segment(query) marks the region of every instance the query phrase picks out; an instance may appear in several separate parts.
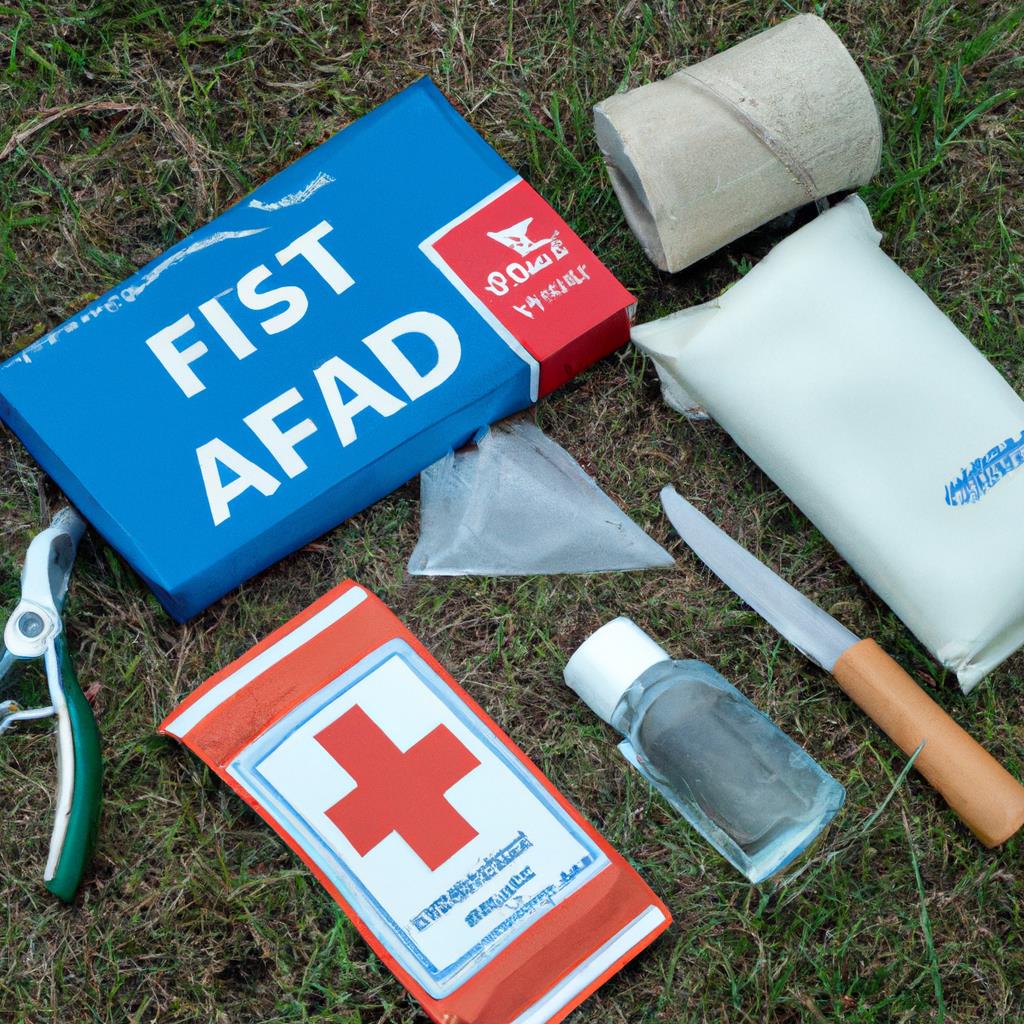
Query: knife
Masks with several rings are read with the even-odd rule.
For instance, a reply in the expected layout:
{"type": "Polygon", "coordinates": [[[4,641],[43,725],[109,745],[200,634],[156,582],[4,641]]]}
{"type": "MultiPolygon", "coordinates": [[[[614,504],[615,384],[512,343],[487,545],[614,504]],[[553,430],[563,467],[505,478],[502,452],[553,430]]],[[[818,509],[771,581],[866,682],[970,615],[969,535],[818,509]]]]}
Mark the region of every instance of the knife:
{"type": "Polygon", "coordinates": [[[1008,840],[1024,823],[1024,787],[915,683],[907,673],[870,638],[862,640],[765,566],[679,495],[670,485],[660,492],[666,514],[680,536],[720,579],[815,664],[832,674],[846,694],[909,756],[924,744],[913,764],[983,844],[992,848],[1008,840]]]}

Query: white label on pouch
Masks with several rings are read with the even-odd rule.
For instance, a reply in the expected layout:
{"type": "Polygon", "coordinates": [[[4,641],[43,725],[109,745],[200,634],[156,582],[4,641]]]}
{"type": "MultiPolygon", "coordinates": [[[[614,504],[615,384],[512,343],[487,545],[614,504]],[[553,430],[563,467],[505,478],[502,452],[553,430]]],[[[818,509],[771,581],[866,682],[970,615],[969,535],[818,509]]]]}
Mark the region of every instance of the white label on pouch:
{"type": "Polygon", "coordinates": [[[460,986],[534,922],[607,866],[607,858],[532,774],[403,640],[386,644],[288,714],[240,754],[229,769],[315,861],[329,881],[408,972],[435,999],[460,986]]]}

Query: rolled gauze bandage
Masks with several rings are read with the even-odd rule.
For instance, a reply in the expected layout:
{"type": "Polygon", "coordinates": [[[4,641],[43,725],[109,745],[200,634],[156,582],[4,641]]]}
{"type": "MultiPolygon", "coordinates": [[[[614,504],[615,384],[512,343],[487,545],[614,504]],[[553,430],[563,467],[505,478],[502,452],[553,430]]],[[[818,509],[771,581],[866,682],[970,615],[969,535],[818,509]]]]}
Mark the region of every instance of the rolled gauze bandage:
{"type": "Polygon", "coordinates": [[[868,182],[879,166],[882,130],[870,89],[850,54],[822,18],[801,14],[666,79],[604,100],[594,108],[596,136],[626,218],[651,260],[662,270],[678,271],[769,220],[803,204],[868,182]]]}

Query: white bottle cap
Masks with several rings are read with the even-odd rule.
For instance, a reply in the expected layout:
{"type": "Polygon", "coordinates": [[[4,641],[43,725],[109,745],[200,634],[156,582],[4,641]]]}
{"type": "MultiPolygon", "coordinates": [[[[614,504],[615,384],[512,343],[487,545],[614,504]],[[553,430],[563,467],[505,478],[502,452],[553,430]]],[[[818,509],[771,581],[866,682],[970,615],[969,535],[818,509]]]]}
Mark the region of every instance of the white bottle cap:
{"type": "Polygon", "coordinates": [[[565,681],[597,715],[609,723],[619,700],[637,678],[652,665],[669,659],[669,655],[628,617],[620,616],[600,628],[581,644],[566,664],[563,672],[565,681]]]}

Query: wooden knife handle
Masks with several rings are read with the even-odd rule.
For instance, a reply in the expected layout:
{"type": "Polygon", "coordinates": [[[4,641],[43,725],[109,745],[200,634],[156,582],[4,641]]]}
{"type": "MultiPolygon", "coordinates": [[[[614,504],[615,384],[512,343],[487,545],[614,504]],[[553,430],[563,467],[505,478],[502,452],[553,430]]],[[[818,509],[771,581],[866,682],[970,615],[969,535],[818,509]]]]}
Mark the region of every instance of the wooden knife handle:
{"type": "Polygon", "coordinates": [[[924,746],[913,764],[985,846],[999,846],[1024,825],[1024,787],[915,683],[906,672],[871,639],[863,639],[846,650],[836,663],[832,673],[842,688],[907,755],[912,754],[923,741],[924,746]]]}

